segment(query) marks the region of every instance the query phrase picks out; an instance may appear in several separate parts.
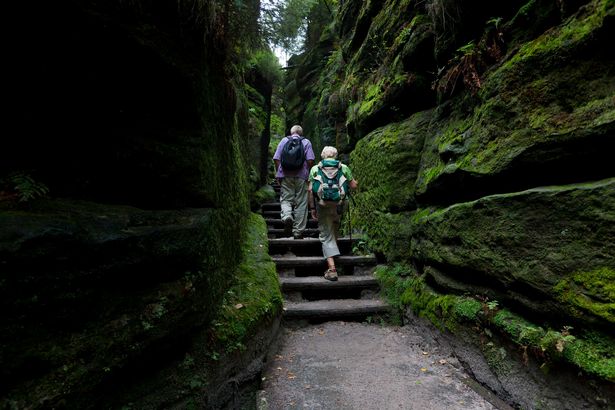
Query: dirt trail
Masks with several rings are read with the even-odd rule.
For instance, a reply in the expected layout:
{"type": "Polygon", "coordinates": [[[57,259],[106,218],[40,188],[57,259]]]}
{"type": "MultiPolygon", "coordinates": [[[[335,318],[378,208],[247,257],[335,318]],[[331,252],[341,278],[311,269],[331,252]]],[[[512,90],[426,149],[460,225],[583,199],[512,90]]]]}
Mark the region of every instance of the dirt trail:
{"type": "Polygon", "coordinates": [[[330,322],[296,329],[283,329],[280,347],[265,373],[262,393],[259,399],[261,408],[272,410],[283,409],[333,409],[337,410],[354,409],[422,409],[492,409],[496,408],[464,383],[463,379],[470,379],[457,360],[430,344],[420,335],[414,334],[410,327],[396,327],[361,323],[330,322]]]}

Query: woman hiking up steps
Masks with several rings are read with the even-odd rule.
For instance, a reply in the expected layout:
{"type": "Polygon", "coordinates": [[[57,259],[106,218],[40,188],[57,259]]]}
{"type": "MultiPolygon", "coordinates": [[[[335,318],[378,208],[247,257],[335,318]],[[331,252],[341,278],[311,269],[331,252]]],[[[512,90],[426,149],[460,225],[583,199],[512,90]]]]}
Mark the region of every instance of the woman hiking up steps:
{"type": "Polygon", "coordinates": [[[319,232],[319,238],[322,244],[323,255],[326,259],[328,268],[323,275],[326,280],[337,281],[338,277],[334,257],[340,255],[337,243],[341,214],[345,200],[349,194],[349,190],[357,189],[358,183],[353,177],[352,172],[349,167],[337,160],[338,153],[336,147],[325,146],[321,154],[322,161],[311,168],[309,178],[308,201],[312,218],[318,221],[319,232]]]}

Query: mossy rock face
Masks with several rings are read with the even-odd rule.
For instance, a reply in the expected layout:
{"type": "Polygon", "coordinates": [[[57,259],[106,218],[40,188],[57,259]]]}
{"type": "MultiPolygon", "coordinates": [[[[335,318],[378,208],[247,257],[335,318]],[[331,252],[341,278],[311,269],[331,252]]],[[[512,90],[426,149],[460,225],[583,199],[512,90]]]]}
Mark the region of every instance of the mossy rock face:
{"type": "MultiPolygon", "coordinates": [[[[92,392],[125,376],[138,363],[161,366],[175,346],[186,342],[195,328],[206,324],[221,301],[242,254],[236,243],[244,238],[244,219],[249,215],[244,134],[238,132],[236,88],[243,80],[234,78],[233,49],[241,33],[219,29],[226,26],[225,15],[214,13],[219,1],[202,1],[197,8],[173,2],[139,3],[38,4],[34,7],[17,6],[11,23],[20,28],[28,20],[32,28],[15,42],[14,50],[30,49],[33,57],[53,47],[60,59],[15,59],[15,84],[28,84],[28,90],[19,90],[21,103],[14,104],[14,119],[39,118],[34,127],[20,127],[11,144],[22,149],[2,151],[18,153],[8,161],[1,160],[0,173],[35,168],[49,188],[50,199],[41,199],[24,204],[0,204],[1,303],[5,312],[0,339],[3,368],[0,377],[2,407],[26,408],[93,407],[92,392]],[[53,96],[53,103],[38,98],[53,96]]],[[[143,377],[142,367],[129,376],[143,377]]]]}
{"type": "Polygon", "coordinates": [[[268,175],[268,166],[271,162],[271,157],[269,152],[272,87],[271,81],[256,68],[251,70],[247,79],[253,85],[245,84],[238,92],[238,126],[240,133],[242,154],[247,160],[245,164],[246,172],[251,188],[255,190],[261,185],[266,183],[268,175]]]}
{"type": "Polygon", "coordinates": [[[359,182],[360,187],[355,196],[357,206],[353,211],[353,224],[362,228],[369,236],[375,249],[391,256],[405,254],[408,250],[409,232],[403,231],[402,227],[409,224],[402,221],[410,218],[406,215],[396,215],[401,211],[413,211],[416,207],[414,192],[414,183],[426,130],[431,112],[422,112],[401,123],[394,123],[378,129],[359,141],[351,156],[353,175],[359,182]]]}
{"type": "Polygon", "coordinates": [[[563,303],[568,306],[572,314],[576,317],[582,317],[588,314],[598,316],[612,323],[615,323],[615,270],[611,267],[602,267],[591,271],[579,272],[569,276],[558,283],[554,289],[558,295],[558,299],[563,303]]]}
{"type": "Polygon", "coordinates": [[[323,7],[326,11],[324,3],[320,3],[311,10],[315,27],[309,27],[306,42],[306,52],[300,55],[294,55],[288,60],[287,83],[285,91],[286,99],[285,108],[287,132],[293,124],[301,124],[304,130],[304,135],[311,139],[312,143],[318,146],[318,140],[312,137],[320,134],[320,126],[318,121],[310,121],[318,117],[318,112],[314,109],[320,96],[322,87],[318,84],[320,80],[324,64],[333,50],[336,37],[334,32],[325,26],[330,23],[331,16],[328,11],[324,13],[328,18],[323,18],[323,7]]]}
{"type": "Polygon", "coordinates": [[[0,376],[11,397],[28,402],[48,396],[53,404],[55,397],[80,400],[106,378],[119,373],[134,358],[175,340],[211,318],[215,307],[222,297],[220,290],[226,288],[232,278],[224,271],[231,268],[241,252],[234,245],[235,226],[226,212],[210,209],[146,211],[130,207],[104,205],[80,201],[40,200],[27,210],[3,209],[0,213],[0,260],[4,270],[0,290],[4,318],[0,339],[3,366],[0,376]]]}
{"type": "Polygon", "coordinates": [[[344,75],[342,88],[356,88],[356,97],[351,99],[347,114],[347,125],[354,130],[354,138],[358,139],[378,127],[394,121],[399,121],[409,114],[427,108],[435,102],[427,72],[435,70],[435,63],[428,50],[432,40],[429,20],[415,6],[413,2],[402,0],[388,0],[375,12],[372,2],[365,3],[360,15],[373,14],[369,27],[360,38],[360,46],[357,40],[361,19],[357,23],[357,27],[348,47],[352,50],[358,47],[349,58],[349,69],[344,75]]]}
{"type": "Polygon", "coordinates": [[[615,140],[611,137],[615,129],[615,84],[614,59],[611,47],[615,9],[608,1],[594,1],[560,26],[553,28],[534,40],[525,44],[502,65],[486,75],[483,86],[476,98],[460,97],[446,104],[445,115],[433,123],[433,137],[427,142],[416,188],[417,194],[422,202],[447,203],[477,198],[490,193],[509,192],[534,186],[600,179],[612,176],[609,155],[615,148],[615,140]]]}
{"type": "Polygon", "coordinates": [[[615,178],[589,184],[539,188],[517,193],[488,196],[476,201],[456,204],[448,208],[415,218],[416,224],[412,241],[412,257],[424,264],[435,266],[440,271],[468,284],[478,284],[498,290],[500,294],[533,311],[543,309],[542,313],[558,319],[573,318],[584,323],[606,326],[613,323],[613,295],[608,283],[615,259],[615,178]],[[575,289],[584,295],[574,296],[575,289]]]}
{"type": "Polygon", "coordinates": [[[240,249],[239,264],[228,273],[231,283],[223,294],[223,303],[215,309],[210,327],[198,328],[193,337],[177,348],[170,363],[156,370],[155,376],[133,380],[126,386],[114,386],[114,394],[102,399],[105,408],[120,408],[128,403],[139,403],[141,408],[169,408],[173,405],[179,408],[196,408],[224,408],[237,392],[237,386],[259,375],[266,362],[265,357],[274,338],[281,315],[283,299],[280,290],[276,268],[268,252],[267,226],[262,216],[250,213],[246,222],[246,237],[235,246],[240,249]]]}

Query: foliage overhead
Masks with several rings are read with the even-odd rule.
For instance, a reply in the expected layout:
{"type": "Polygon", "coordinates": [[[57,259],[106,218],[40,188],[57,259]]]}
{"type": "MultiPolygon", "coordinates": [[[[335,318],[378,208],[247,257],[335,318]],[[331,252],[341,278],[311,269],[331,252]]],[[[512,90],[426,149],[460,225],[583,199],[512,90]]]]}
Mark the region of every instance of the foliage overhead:
{"type": "Polygon", "coordinates": [[[314,5],[318,3],[318,0],[264,0],[261,5],[260,25],[264,40],[274,47],[278,47],[289,53],[297,53],[302,49],[306,31],[307,23],[307,16],[314,5]]]}

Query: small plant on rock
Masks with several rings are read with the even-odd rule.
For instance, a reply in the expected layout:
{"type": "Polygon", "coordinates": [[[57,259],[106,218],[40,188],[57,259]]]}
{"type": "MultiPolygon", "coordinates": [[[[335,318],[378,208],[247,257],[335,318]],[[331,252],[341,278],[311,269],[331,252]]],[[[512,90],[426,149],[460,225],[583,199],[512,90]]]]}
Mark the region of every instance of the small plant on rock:
{"type": "Polygon", "coordinates": [[[30,174],[23,172],[15,172],[0,180],[0,199],[5,198],[9,199],[14,197],[18,198],[19,202],[27,202],[37,198],[43,197],[48,194],[49,190],[47,186],[43,183],[34,179],[30,174]]]}

